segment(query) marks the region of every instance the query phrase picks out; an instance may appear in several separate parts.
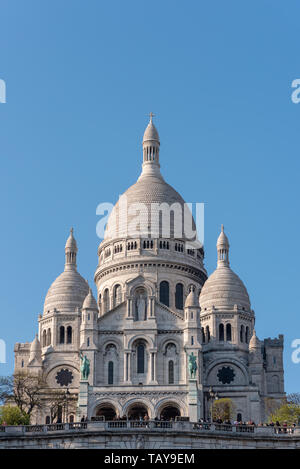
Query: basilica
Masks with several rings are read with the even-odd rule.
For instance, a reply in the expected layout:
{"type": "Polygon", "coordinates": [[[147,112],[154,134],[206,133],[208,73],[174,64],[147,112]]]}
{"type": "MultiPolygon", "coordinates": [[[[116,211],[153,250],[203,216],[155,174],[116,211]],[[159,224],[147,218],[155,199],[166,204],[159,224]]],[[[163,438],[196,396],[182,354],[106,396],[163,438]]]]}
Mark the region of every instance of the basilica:
{"type": "Polygon", "coordinates": [[[229,397],[234,405],[234,420],[243,421],[252,420],[257,423],[266,419],[268,400],[278,401],[284,397],[283,336],[259,340],[255,331],[255,317],[245,285],[231,267],[229,241],[223,226],[216,243],[216,269],[208,276],[204,263],[204,247],[198,243],[191,243],[184,233],[177,229],[175,217],[170,217],[169,234],[161,229],[161,217],[147,218],[153,207],[158,211],[161,204],[184,208],[185,202],[177,191],[166,182],[160,171],[160,138],[151,116],[143,138],[142,171],[137,181],[125,193],[127,214],[119,199],[109,218],[103,239],[98,248],[98,262],[94,277],[97,293],[96,298],[87,282],[79,273],[77,263],[78,247],[72,229],[65,245],[65,269],[51,285],[45,298],[43,311],[38,320],[38,332],[33,342],[15,344],[15,372],[24,371],[43,375],[47,383],[44,407],[35,414],[36,423],[52,423],[50,391],[62,391],[77,405],[64,408],[55,417],[56,421],[68,421],[129,418],[170,419],[185,418],[196,423],[200,418],[209,419],[214,400],[229,397]],[[157,221],[154,229],[131,233],[127,228],[131,221],[130,208],[135,204],[143,204],[147,229],[153,219],[157,221]]]}

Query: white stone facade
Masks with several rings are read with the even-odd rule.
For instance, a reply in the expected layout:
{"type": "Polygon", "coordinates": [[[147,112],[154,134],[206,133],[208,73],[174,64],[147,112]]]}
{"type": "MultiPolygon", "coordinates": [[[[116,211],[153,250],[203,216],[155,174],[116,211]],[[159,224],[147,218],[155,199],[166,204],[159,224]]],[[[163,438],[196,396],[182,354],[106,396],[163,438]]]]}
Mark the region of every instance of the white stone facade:
{"type": "MultiPolygon", "coordinates": [[[[218,262],[217,268],[208,279],[204,264],[204,252],[201,247],[193,248],[184,235],[177,237],[176,216],[170,219],[170,236],[162,236],[160,218],[156,216],[156,237],[142,231],[135,236],[128,236],[127,226],[133,219],[118,202],[108,224],[106,235],[98,249],[99,262],[95,274],[97,297],[96,301],[87,283],[76,270],[77,248],[72,229],[65,248],[65,270],[52,284],[46,296],[43,314],[39,318],[38,338],[31,343],[15,344],[15,368],[43,372],[51,389],[68,389],[73,397],[78,399],[78,415],[71,418],[104,416],[108,419],[114,416],[137,418],[147,412],[150,419],[164,417],[187,416],[193,421],[211,416],[211,391],[221,397],[230,397],[235,405],[236,418],[258,422],[265,419],[265,403],[267,398],[281,399],[284,395],[283,360],[283,337],[259,341],[254,330],[255,317],[245,286],[229,266],[229,243],[223,229],[217,242],[218,262]],[[80,379],[80,367],[79,350],[90,359],[90,372],[88,382],[80,379]],[[196,379],[189,379],[188,358],[192,352],[197,358],[196,379]]],[[[184,202],[180,195],[165,182],[160,172],[159,157],[159,136],[151,118],[143,138],[143,171],[137,182],[125,192],[127,204],[144,203],[145,211],[154,204],[164,203],[183,208],[184,202]]],[[[49,422],[50,409],[36,416],[37,423],[49,422]]]]}

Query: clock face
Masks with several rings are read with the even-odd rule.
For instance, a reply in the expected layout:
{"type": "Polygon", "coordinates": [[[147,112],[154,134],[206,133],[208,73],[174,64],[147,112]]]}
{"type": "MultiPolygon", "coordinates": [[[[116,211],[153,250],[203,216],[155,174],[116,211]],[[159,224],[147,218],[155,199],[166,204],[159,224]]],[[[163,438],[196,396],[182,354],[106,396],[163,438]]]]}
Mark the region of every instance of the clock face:
{"type": "Polygon", "coordinates": [[[218,370],[217,376],[219,380],[219,382],[222,382],[222,384],[229,384],[234,381],[235,374],[234,370],[230,367],[229,366],[227,367],[223,367],[218,370]]]}
{"type": "Polygon", "coordinates": [[[62,369],[57,373],[56,378],[56,380],[59,385],[60,383],[60,386],[68,386],[72,383],[73,379],[73,376],[71,371],[67,369],[62,369]]]}

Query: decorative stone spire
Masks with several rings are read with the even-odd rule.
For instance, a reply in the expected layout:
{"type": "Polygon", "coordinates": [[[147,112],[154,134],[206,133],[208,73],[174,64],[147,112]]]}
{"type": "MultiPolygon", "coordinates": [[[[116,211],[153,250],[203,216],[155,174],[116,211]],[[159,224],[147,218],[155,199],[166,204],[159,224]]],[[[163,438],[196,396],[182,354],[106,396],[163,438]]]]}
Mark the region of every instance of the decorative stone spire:
{"type": "Polygon", "coordinates": [[[30,349],[30,353],[29,362],[30,364],[33,360],[37,360],[39,362],[41,361],[42,355],[41,345],[37,334],[36,334],[35,338],[31,344],[30,349]]]}
{"type": "Polygon", "coordinates": [[[150,119],[147,127],[144,134],[143,139],[143,170],[142,175],[153,175],[161,177],[159,169],[160,168],[159,161],[159,157],[160,141],[158,132],[153,122],[153,118],[154,114],[150,112],[150,119]]]}
{"type": "Polygon", "coordinates": [[[89,288],[89,292],[85,299],[83,303],[82,309],[90,309],[96,311],[98,310],[97,304],[92,292],[91,288],[89,288]]]}
{"type": "Polygon", "coordinates": [[[217,264],[219,268],[224,266],[229,267],[229,242],[227,237],[224,231],[224,226],[222,223],[221,228],[221,232],[217,241],[217,246],[218,260],[217,264]]]}
{"type": "Polygon", "coordinates": [[[199,308],[199,297],[197,296],[195,286],[192,286],[188,295],[185,302],[185,308],[190,307],[194,307],[199,308]]]}
{"type": "Polygon", "coordinates": [[[73,235],[73,228],[70,229],[70,234],[67,240],[65,247],[65,271],[68,270],[76,270],[76,262],[77,252],[78,250],[76,241],[73,235]]]}
{"type": "Polygon", "coordinates": [[[258,338],[257,338],[255,329],[253,329],[253,333],[249,343],[249,350],[259,350],[259,352],[261,348],[261,344],[258,338]]]}

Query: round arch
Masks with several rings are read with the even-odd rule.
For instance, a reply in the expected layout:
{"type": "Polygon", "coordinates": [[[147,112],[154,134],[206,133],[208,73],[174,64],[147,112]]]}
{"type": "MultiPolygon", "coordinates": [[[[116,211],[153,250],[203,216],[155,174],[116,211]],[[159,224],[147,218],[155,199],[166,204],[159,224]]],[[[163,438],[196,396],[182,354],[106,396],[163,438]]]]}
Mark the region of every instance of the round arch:
{"type": "Polygon", "coordinates": [[[91,411],[92,418],[93,417],[100,416],[99,413],[101,414],[101,410],[103,415],[104,411],[103,413],[103,409],[110,409],[114,410],[115,413],[117,418],[121,417],[123,416],[122,409],[122,408],[118,402],[112,399],[108,400],[104,398],[105,399],[98,400],[94,405],[91,411]]]}
{"type": "Polygon", "coordinates": [[[152,338],[144,334],[138,334],[132,337],[131,337],[128,343],[127,348],[131,350],[133,345],[135,341],[140,340],[144,340],[149,347],[154,348],[156,347],[152,338]]]}
{"type": "Polygon", "coordinates": [[[134,407],[138,409],[143,409],[143,408],[147,410],[147,414],[150,419],[154,419],[154,410],[153,406],[149,400],[145,399],[130,399],[130,400],[126,402],[123,408],[123,413],[128,416],[132,411],[134,407]]]}
{"type": "Polygon", "coordinates": [[[155,409],[155,416],[160,419],[165,420],[175,419],[176,416],[186,416],[188,415],[187,410],[183,405],[180,401],[180,403],[174,400],[169,398],[165,398],[165,399],[159,401],[156,406],[155,409]]]}
{"type": "Polygon", "coordinates": [[[244,365],[239,361],[231,358],[227,359],[221,359],[221,358],[211,363],[207,368],[205,376],[205,383],[207,386],[208,380],[208,379],[212,370],[216,367],[223,364],[231,364],[237,367],[241,372],[243,376],[245,381],[245,385],[249,385],[249,376],[247,371],[244,365]]]}

